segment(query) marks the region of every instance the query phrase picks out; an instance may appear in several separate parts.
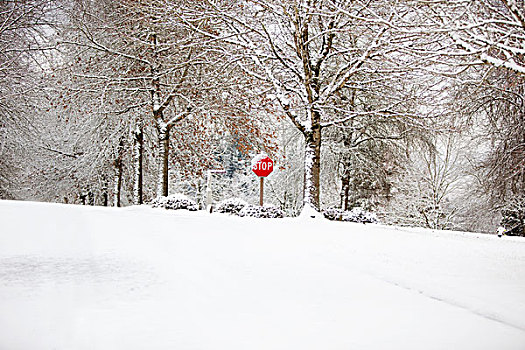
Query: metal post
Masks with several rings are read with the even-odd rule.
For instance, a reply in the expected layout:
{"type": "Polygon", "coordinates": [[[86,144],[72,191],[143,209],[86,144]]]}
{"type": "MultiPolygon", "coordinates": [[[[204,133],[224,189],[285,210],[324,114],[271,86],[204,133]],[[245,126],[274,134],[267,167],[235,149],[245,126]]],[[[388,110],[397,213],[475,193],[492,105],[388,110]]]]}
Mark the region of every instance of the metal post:
{"type": "Polygon", "coordinates": [[[264,181],[264,177],[260,177],[260,206],[263,206],[263,197],[264,181]]]}

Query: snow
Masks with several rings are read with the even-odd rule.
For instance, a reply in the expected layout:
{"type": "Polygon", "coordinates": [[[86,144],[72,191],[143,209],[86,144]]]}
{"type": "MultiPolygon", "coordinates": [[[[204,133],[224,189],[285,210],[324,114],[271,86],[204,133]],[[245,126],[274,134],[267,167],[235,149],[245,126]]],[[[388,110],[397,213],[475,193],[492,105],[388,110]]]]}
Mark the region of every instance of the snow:
{"type": "Polygon", "coordinates": [[[315,218],[323,218],[323,214],[314,209],[308,202],[306,202],[301,211],[299,218],[303,220],[307,220],[315,218]]]}
{"type": "Polygon", "coordinates": [[[324,220],[242,218],[205,212],[171,211],[146,207],[106,208],[24,202],[0,201],[0,349],[244,349],[329,349],[525,349],[525,239],[336,222],[324,220]]]}
{"type": "Polygon", "coordinates": [[[305,179],[305,186],[303,202],[305,204],[303,208],[302,212],[306,213],[302,216],[313,216],[310,209],[313,208],[313,204],[314,200],[312,191],[314,186],[313,181],[313,169],[315,153],[313,148],[307,143],[305,145],[304,163],[305,179]]]}
{"type": "Polygon", "coordinates": [[[516,71],[516,72],[525,74],[525,67],[518,64],[513,60],[511,59],[505,61],[488,55],[486,53],[482,53],[480,59],[484,62],[486,62],[492,64],[497,67],[501,67],[502,66],[509,69],[516,71]]]}
{"type": "Polygon", "coordinates": [[[252,169],[256,169],[257,168],[257,164],[262,160],[268,158],[268,156],[266,153],[262,152],[252,158],[251,163],[251,167],[252,169]]]}

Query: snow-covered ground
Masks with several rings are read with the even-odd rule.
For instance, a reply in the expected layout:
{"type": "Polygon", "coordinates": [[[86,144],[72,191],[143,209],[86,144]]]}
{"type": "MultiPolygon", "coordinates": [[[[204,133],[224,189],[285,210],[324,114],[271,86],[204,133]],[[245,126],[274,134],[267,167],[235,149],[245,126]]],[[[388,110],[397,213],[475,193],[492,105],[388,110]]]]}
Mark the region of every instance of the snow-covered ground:
{"type": "Polygon", "coordinates": [[[260,350],[468,349],[525,349],[525,239],[331,222],[321,219],[253,219],[139,207],[115,209],[21,202],[0,201],[0,349],[94,349],[260,350]]]}

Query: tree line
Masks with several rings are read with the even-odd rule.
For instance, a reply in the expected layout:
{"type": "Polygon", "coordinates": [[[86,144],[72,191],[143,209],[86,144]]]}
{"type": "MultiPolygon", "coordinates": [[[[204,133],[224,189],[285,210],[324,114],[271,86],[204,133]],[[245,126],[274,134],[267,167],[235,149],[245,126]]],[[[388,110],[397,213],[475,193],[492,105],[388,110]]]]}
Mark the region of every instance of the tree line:
{"type": "Polygon", "coordinates": [[[525,13],[523,0],[379,1],[309,0],[140,0],[63,1],[27,0],[0,3],[0,73],[3,79],[0,100],[0,197],[115,206],[144,203],[173,192],[184,192],[198,199],[203,196],[207,169],[227,169],[226,175],[216,176],[217,199],[229,196],[252,197],[255,183],[247,165],[252,156],[263,151],[274,157],[279,168],[269,179],[269,195],[274,203],[294,216],[306,205],[320,211],[333,206],[345,211],[358,206],[380,213],[384,222],[437,228],[491,231],[503,215],[505,226],[523,235],[525,176],[525,48],[525,13]]]}

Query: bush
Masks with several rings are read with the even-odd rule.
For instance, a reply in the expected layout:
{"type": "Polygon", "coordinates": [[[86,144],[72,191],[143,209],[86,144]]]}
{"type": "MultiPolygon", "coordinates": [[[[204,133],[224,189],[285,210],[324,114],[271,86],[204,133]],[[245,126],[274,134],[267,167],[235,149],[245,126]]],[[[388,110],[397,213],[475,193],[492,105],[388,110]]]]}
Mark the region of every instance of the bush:
{"type": "Polygon", "coordinates": [[[514,236],[525,236],[525,197],[517,197],[508,203],[506,205],[502,211],[502,217],[501,224],[505,229],[505,235],[514,236]]]}
{"type": "Polygon", "coordinates": [[[180,194],[172,194],[174,195],[164,196],[158,197],[150,203],[153,208],[161,208],[175,210],[181,209],[185,209],[191,211],[198,211],[198,206],[195,202],[184,195],[180,194]]]}
{"type": "Polygon", "coordinates": [[[270,218],[284,218],[284,212],[276,207],[270,205],[260,206],[256,206],[250,205],[245,207],[240,211],[238,215],[242,217],[270,218]]]}
{"type": "Polygon", "coordinates": [[[236,198],[232,198],[223,201],[219,204],[216,210],[217,212],[221,213],[225,213],[235,215],[239,215],[240,211],[245,208],[247,204],[244,200],[236,198]]]}
{"type": "Polygon", "coordinates": [[[334,208],[328,208],[323,211],[323,213],[324,217],[330,220],[335,221],[342,221],[342,217],[344,212],[342,209],[334,208]]]}
{"type": "Polygon", "coordinates": [[[376,214],[370,212],[363,209],[359,207],[355,207],[350,211],[346,211],[343,215],[343,221],[355,222],[360,223],[378,223],[378,220],[376,214]]]}
{"type": "Polygon", "coordinates": [[[377,223],[379,222],[376,215],[363,209],[359,207],[356,207],[349,211],[345,211],[341,209],[335,208],[329,208],[322,212],[326,218],[330,220],[350,222],[361,223],[377,223]]]}

